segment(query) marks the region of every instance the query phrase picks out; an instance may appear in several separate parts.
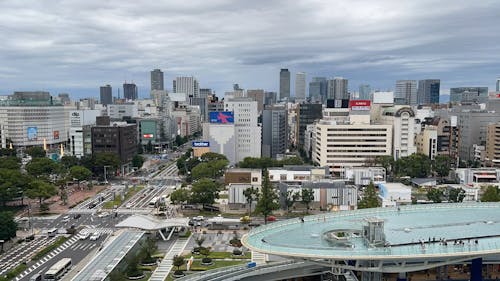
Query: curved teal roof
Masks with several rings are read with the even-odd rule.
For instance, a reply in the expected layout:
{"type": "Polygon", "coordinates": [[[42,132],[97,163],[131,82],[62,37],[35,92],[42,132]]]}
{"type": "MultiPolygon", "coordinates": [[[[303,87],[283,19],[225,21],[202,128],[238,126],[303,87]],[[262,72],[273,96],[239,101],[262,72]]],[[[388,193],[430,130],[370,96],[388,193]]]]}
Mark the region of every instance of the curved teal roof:
{"type": "Polygon", "coordinates": [[[251,231],[242,238],[243,244],[252,250],[265,253],[286,256],[310,258],[321,258],[339,260],[348,260],[352,259],[367,260],[415,259],[449,257],[464,257],[478,255],[491,255],[500,253],[500,203],[449,203],[445,204],[411,205],[394,208],[379,208],[329,213],[305,217],[303,223],[298,218],[277,222],[256,228],[251,231]],[[362,237],[353,236],[347,239],[348,246],[333,243],[324,237],[328,232],[344,229],[356,229],[361,232],[367,219],[376,218],[384,221],[384,231],[387,244],[381,247],[368,246],[362,237]],[[445,238],[447,246],[438,241],[445,238]],[[462,240],[461,245],[454,245],[457,240],[462,240]],[[421,240],[425,241],[423,246],[421,240]]]}

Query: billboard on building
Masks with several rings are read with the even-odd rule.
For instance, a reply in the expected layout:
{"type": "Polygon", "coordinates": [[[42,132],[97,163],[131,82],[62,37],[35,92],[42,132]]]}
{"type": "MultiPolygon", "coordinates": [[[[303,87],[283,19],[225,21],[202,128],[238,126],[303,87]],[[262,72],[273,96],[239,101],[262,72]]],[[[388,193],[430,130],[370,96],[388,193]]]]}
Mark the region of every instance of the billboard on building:
{"type": "Polygon", "coordinates": [[[192,143],[192,147],[209,147],[210,145],[211,144],[207,141],[193,141],[192,143]]]}
{"type": "Polygon", "coordinates": [[[28,141],[32,141],[37,140],[37,134],[38,130],[37,127],[28,127],[27,130],[27,135],[28,141]]]}
{"type": "Polygon", "coordinates": [[[58,140],[59,138],[59,131],[57,130],[58,131],[53,131],[53,136],[54,140],[58,140]]]}
{"type": "Polygon", "coordinates": [[[370,100],[350,100],[349,103],[349,108],[353,111],[368,111],[370,110],[371,102],[370,100]]]}
{"type": "Polygon", "coordinates": [[[143,138],[146,139],[150,139],[154,138],[154,134],[143,134],[143,138]]]}
{"type": "Polygon", "coordinates": [[[209,117],[210,123],[220,123],[224,124],[228,123],[234,123],[234,116],[233,112],[226,111],[223,111],[219,112],[210,112],[210,116],[209,117]]]}

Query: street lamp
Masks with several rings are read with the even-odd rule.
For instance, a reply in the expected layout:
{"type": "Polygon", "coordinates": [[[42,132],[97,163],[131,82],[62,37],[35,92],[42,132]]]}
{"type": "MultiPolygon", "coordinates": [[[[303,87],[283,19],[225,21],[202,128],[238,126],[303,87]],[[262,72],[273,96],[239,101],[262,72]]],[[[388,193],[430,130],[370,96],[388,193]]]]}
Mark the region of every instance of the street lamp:
{"type": "Polygon", "coordinates": [[[107,181],[107,177],[106,179],[107,172],[106,168],[108,167],[112,167],[108,165],[104,165],[103,168],[104,166],[104,180],[105,184],[109,183],[107,181]]]}

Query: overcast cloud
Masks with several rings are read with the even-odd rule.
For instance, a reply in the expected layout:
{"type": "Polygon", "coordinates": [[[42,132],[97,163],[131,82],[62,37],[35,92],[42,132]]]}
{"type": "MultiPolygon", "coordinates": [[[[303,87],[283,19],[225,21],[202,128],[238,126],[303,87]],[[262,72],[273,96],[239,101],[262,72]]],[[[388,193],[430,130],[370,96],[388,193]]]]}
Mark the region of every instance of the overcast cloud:
{"type": "Polygon", "coordinates": [[[68,92],[75,96],[97,96],[100,85],[111,84],[115,93],[124,81],[133,81],[138,84],[141,97],[149,94],[149,70],[160,67],[165,73],[165,86],[171,89],[171,81],[174,76],[193,75],[198,78],[201,87],[212,88],[219,94],[231,89],[234,82],[246,89],[262,88],[271,91],[278,91],[280,68],[290,68],[292,75],[299,71],[306,71],[308,81],[314,76],[342,76],[349,79],[349,89],[356,91],[360,83],[368,83],[375,89],[385,90],[394,88],[395,79],[441,78],[443,92],[453,86],[488,86],[492,91],[496,79],[500,74],[500,37],[497,30],[500,25],[500,6],[498,1],[423,0],[365,1],[254,1],[204,0],[163,1],[89,0],[76,1],[34,0],[1,0],[0,6],[0,94],[9,94],[16,90],[50,90],[53,94],[68,92]]]}

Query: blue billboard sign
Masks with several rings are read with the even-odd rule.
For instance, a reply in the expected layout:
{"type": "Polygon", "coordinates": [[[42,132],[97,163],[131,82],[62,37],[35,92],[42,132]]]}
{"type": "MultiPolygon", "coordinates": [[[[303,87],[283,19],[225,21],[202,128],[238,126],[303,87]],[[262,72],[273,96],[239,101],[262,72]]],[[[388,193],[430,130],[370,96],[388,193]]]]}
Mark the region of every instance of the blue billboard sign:
{"type": "Polygon", "coordinates": [[[221,111],[223,112],[210,112],[210,123],[220,123],[225,124],[230,123],[234,123],[234,116],[233,112],[225,111],[221,111]]]}
{"type": "Polygon", "coordinates": [[[192,147],[209,147],[210,145],[211,144],[207,141],[193,141],[192,143],[192,147]]]}
{"type": "Polygon", "coordinates": [[[27,127],[27,135],[28,141],[38,140],[37,139],[37,131],[38,131],[37,127],[27,127]]]}

